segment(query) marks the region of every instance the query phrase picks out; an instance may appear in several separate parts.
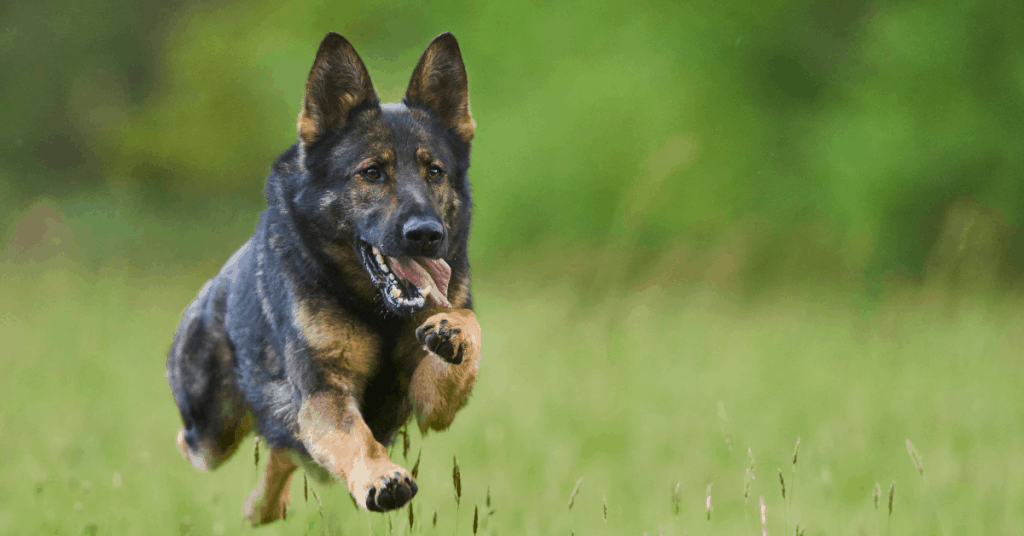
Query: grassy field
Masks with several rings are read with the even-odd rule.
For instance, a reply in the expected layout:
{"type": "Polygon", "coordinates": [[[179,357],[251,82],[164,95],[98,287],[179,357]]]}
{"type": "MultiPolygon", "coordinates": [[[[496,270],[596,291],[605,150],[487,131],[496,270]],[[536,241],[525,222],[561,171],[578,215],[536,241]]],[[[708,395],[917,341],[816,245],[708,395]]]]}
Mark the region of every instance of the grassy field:
{"type": "MultiPolygon", "coordinates": [[[[473,534],[474,507],[481,508],[479,534],[529,535],[572,534],[759,534],[761,529],[759,498],[765,498],[769,534],[791,534],[798,519],[808,534],[1012,534],[1024,529],[1021,381],[1024,314],[1019,303],[958,301],[918,291],[886,296],[870,315],[859,314],[844,297],[783,293],[742,303],[707,286],[649,287],[591,296],[565,278],[552,277],[540,284],[507,272],[478,277],[476,296],[484,337],[484,360],[474,396],[449,432],[413,438],[407,463],[398,443],[392,457],[410,466],[422,448],[413,534],[473,534]],[[461,505],[457,510],[452,481],[453,455],[458,457],[462,479],[461,505]],[[748,503],[743,498],[749,447],[756,462],[748,503]],[[911,439],[923,458],[924,479],[908,456],[905,441],[911,439]],[[886,497],[892,481],[897,483],[890,528],[886,497]],[[791,461],[797,437],[801,447],[794,477],[791,461]],[[787,501],[781,500],[779,468],[786,477],[787,501]],[[877,481],[883,495],[877,512],[872,498],[877,481]],[[572,509],[567,508],[571,491],[582,476],[572,509]],[[706,494],[709,483],[713,510],[707,521],[706,494]],[[673,512],[673,489],[678,484],[678,515],[673,512]],[[489,488],[492,514],[484,515],[489,488]]],[[[254,454],[248,445],[217,473],[201,474],[183,462],[172,441],[179,422],[164,376],[165,354],[181,311],[209,274],[183,270],[176,273],[106,269],[91,272],[54,259],[41,264],[2,264],[0,334],[5,348],[0,386],[0,534],[237,534],[251,531],[241,523],[240,505],[255,481],[254,454]]],[[[408,510],[386,516],[355,511],[342,485],[318,489],[322,511],[312,493],[304,500],[302,473],[296,474],[288,520],[259,530],[261,534],[407,534],[408,510]]]]}
{"type": "MultiPolygon", "coordinates": [[[[446,2],[343,2],[71,0],[12,1],[0,8],[0,198],[0,535],[246,534],[240,506],[257,478],[251,442],[215,474],[198,473],[182,460],[173,442],[180,421],[164,376],[165,356],[182,311],[203,284],[253,231],[270,162],[296,139],[295,125],[314,52],[328,29],[342,33],[357,47],[384,102],[401,99],[422,49],[443,30],[457,34],[470,77],[472,109],[478,127],[473,149],[475,306],[484,332],[484,359],[475,394],[449,432],[413,438],[408,461],[398,445],[393,456],[410,467],[422,448],[414,534],[472,534],[474,507],[485,511],[478,535],[793,534],[797,519],[808,535],[1024,534],[1024,403],[1020,347],[1024,349],[1024,121],[1024,3],[744,1],[446,2]],[[462,469],[462,503],[457,509],[451,474],[455,455],[462,469]],[[908,439],[916,446],[923,475],[907,452],[908,439]],[[896,482],[891,519],[887,491],[896,482]],[[784,504],[778,470],[787,478],[784,504]]],[[[385,517],[356,511],[341,485],[305,496],[297,475],[289,520],[258,530],[263,534],[408,534],[408,510],[385,517]]]]}

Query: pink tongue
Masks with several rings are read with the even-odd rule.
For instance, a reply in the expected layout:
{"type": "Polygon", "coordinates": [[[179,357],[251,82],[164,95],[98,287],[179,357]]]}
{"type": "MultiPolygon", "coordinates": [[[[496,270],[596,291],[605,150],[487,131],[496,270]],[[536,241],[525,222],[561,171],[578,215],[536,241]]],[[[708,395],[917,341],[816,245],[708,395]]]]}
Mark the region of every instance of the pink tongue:
{"type": "Polygon", "coordinates": [[[420,289],[430,287],[429,297],[437,304],[448,308],[452,307],[447,298],[448,285],[451,274],[451,269],[443,259],[431,259],[423,257],[414,258],[406,257],[386,257],[389,265],[394,271],[397,276],[410,282],[420,289]]]}

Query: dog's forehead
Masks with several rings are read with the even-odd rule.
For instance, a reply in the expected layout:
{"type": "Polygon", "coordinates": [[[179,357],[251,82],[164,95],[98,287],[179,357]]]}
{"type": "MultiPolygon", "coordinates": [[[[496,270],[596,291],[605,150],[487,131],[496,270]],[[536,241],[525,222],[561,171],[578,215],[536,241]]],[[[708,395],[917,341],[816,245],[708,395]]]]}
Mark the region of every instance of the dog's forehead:
{"type": "Polygon", "coordinates": [[[407,107],[403,102],[380,104],[377,110],[367,110],[356,116],[350,131],[330,150],[336,166],[349,167],[368,158],[380,159],[382,163],[422,161],[426,154],[431,159],[439,159],[443,162],[451,160],[453,151],[446,144],[447,137],[435,118],[425,110],[407,107]]]}
{"type": "Polygon", "coordinates": [[[421,154],[424,150],[434,156],[443,158],[448,157],[450,153],[441,141],[441,137],[437,131],[435,122],[426,111],[416,108],[410,108],[401,102],[381,104],[382,116],[382,121],[392,133],[396,151],[406,156],[421,154]]]}

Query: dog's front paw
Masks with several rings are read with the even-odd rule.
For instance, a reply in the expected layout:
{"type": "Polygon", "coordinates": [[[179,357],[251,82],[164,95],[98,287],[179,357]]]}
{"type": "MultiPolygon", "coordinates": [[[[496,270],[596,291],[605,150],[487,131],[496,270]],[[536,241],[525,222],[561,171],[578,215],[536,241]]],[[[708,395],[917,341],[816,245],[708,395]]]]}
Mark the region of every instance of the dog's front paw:
{"type": "Polygon", "coordinates": [[[467,349],[467,342],[462,329],[451,322],[444,313],[430,318],[416,330],[416,336],[419,342],[425,346],[429,351],[434,353],[447,362],[457,365],[462,363],[467,349]]]}
{"type": "Polygon", "coordinates": [[[397,469],[371,480],[365,500],[367,510],[378,512],[383,512],[400,508],[415,496],[418,489],[414,479],[403,469],[399,466],[397,469]]]}

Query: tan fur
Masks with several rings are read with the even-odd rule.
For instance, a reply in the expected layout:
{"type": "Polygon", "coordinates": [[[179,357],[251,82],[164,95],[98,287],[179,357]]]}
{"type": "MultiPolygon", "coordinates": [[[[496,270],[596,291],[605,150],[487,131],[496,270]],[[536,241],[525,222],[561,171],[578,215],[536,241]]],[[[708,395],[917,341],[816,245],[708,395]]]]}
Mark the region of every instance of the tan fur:
{"type": "Polygon", "coordinates": [[[461,332],[454,336],[451,342],[456,349],[465,342],[463,362],[457,365],[447,363],[431,352],[421,361],[413,375],[409,390],[409,395],[415,406],[417,419],[421,432],[425,433],[428,429],[443,430],[450,426],[458,410],[465,405],[478,373],[481,347],[481,330],[474,313],[468,309],[456,309],[434,315],[427,319],[426,323],[439,324],[442,319],[446,319],[451,327],[458,328],[461,332]]]}
{"type": "Polygon", "coordinates": [[[366,498],[370,488],[381,485],[382,480],[395,474],[411,479],[407,471],[390,460],[384,446],[377,442],[359,412],[358,404],[351,396],[328,392],[308,396],[298,413],[302,440],[315,462],[336,476],[345,479],[349,491],[359,506],[366,508],[366,498]]]}
{"type": "Polygon", "coordinates": [[[311,357],[316,361],[325,362],[330,365],[324,372],[326,383],[336,388],[346,390],[363,387],[359,384],[360,379],[368,377],[375,369],[380,343],[376,334],[364,325],[339,309],[307,300],[298,300],[293,304],[293,314],[297,326],[304,335],[311,351],[311,357]]]}
{"type": "Polygon", "coordinates": [[[272,449],[264,473],[260,475],[256,485],[243,505],[243,514],[254,525],[265,524],[286,517],[287,507],[290,503],[289,492],[291,479],[297,466],[290,458],[288,448],[272,449]]]}
{"type": "Polygon", "coordinates": [[[463,277],[464,278],[453,278],[450,282],[448,289],[448,298],[454,309],[460,309],[466,306],[469,299],[469,282],[467,278],[463,277]]]}

